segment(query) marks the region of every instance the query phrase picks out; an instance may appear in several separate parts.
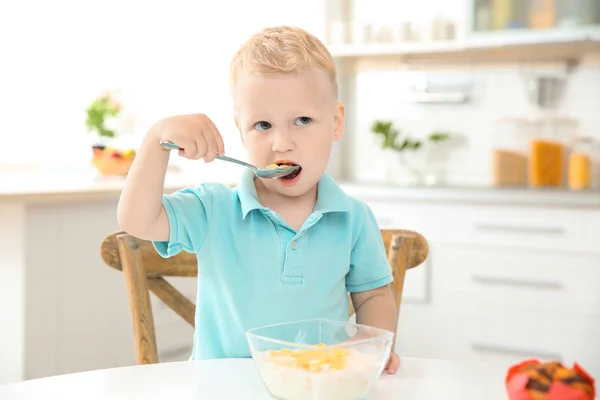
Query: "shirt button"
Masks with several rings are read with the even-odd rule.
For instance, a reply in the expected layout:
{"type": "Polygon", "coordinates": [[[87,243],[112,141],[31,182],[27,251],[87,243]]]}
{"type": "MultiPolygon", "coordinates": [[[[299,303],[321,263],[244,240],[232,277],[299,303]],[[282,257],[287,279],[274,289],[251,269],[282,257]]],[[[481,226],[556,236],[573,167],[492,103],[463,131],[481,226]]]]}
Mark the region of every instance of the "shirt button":
{"type": "Polygon", "coordinates": [[[297,249],[298,245],[298,242],[296,241],[292,241],[291,243],[291,247],[293,250],[297,249]]]}

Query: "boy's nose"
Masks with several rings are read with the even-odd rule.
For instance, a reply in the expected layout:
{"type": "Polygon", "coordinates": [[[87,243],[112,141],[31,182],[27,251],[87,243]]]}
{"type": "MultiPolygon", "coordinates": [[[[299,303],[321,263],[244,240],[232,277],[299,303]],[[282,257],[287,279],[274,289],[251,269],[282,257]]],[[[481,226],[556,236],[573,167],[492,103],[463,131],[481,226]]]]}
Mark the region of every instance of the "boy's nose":
{"type": "Polygon", "coordinates": [[[294,146],[294,143],[291,136],[290,132],[286,130],[282,129],[275,132],[274,133],[272,147],[272,151],[276,153],[281,153],[293,150],[294,146]]]}

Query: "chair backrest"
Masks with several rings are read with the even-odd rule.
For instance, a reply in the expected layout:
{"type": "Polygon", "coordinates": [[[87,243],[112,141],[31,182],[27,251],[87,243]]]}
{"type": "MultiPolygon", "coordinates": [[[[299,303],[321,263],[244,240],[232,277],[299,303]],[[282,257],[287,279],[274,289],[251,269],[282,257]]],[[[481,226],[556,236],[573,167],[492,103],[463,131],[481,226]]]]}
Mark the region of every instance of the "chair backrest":
{"type": "MultiPolygon", "coordinates": [[[[101,247],[101,257],[108,266],[123,272],[128,294],[133,327],[134,341],[137,364],[149,364],[158,362],[157,344],[149,291],[153,293],[188,323],[194,327],[195,305],[164,279],[164,277],[197,277],[197,257],[193,254],[182,252],[173,257],[163,258],[157,253],[151,242],[138,239],[123,232],[116,232],[107,236],[103,241],[101,247]]],[[[393,293],[397,306],[400,307],[406,270],[421,265],[428,256],[428,244],[425,238],[417,232],[402,230],[380,230],[394,276],[393,293]]],[[[350,301],[349,317],[355,313],[350,301]]]]}

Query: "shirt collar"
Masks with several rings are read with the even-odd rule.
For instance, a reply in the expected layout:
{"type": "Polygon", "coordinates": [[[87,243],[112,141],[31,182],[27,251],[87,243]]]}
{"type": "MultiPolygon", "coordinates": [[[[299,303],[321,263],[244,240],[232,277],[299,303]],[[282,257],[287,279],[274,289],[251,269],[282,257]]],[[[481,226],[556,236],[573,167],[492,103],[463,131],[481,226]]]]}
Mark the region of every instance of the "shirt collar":
{"type": "Polygon", "coordinates": [[[247,169],[241,175],[239,183],[237,187],[237,191],[241,206],[242,213],[242,217],[246,218],[247,214],[256,209],[266,209],[259,203],[256,188],[254,184],[254,173],[247,169]]]}
{"type": "Polygon", "coordinates": [[[335,181],[335,180],[325,173],[318,182],[318,195],[315,209],[321,213],[336,212],[350,212],[351,208],[351,204],[349,198],[335,181]]]}
{"type": "MultiPolygon", "coordinates": [[[[323,174],[318,183],[318,194],[315,211],[323,214],[330,212],[349,212],[351,208],[351,204],[348,197],[334,180],[327,174],[323,174]]],[[[254,175],[252,171],[248,170],[242,173],[237,189],[238,196],[241,204],[242,216],[244,219],[253,209],[265,210],[268,209],[259,203],[256,188],[254,182],[254,175]]]]}

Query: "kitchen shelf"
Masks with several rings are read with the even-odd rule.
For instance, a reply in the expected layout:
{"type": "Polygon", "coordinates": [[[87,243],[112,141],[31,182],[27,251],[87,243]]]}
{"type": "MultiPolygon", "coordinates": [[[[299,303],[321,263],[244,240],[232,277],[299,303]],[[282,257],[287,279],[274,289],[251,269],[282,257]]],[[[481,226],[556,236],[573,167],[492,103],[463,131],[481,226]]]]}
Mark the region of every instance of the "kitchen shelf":
{"type": "Polygon", "coordinates": [[[494,54],[515,52],[535,56],[535,51],[551,50],[556,55],[563,53],[578,53],[591,48],[600,50],[600,28],[595,27],[581,30],[552,29],[535,31],[531,30],[518,30],[503,32],[487,32],[472,34],[467,38],[459,40],[412,43],[383,43],[331,45],[329,49],[333,56],[339,59],[351,58],[398,57],[412,58],[438,56],[460,56],[496,53],[494,54]]]}
{"type": "Polygon", "coordinates": [[[461,51],[463,46],[456,41],[439,41],[441,42],[419,43],[384,43],[362,44],[333,45],[328,47],[333,57],[346,58],[381,56],[413,55],[426,54],[453,53],[461,51]]]}
{"type": "Polygon", "coordinates": [[[500,33],[496,31],[478,32],[471,34],[467,41],[469,47],[474,48],[487,48],[548,45],[577,44],[598,42],[600,38],[600,27],[591,27],[589,28],[551,29],[537,30],[523,29],[505,30],[500,33]]]}

